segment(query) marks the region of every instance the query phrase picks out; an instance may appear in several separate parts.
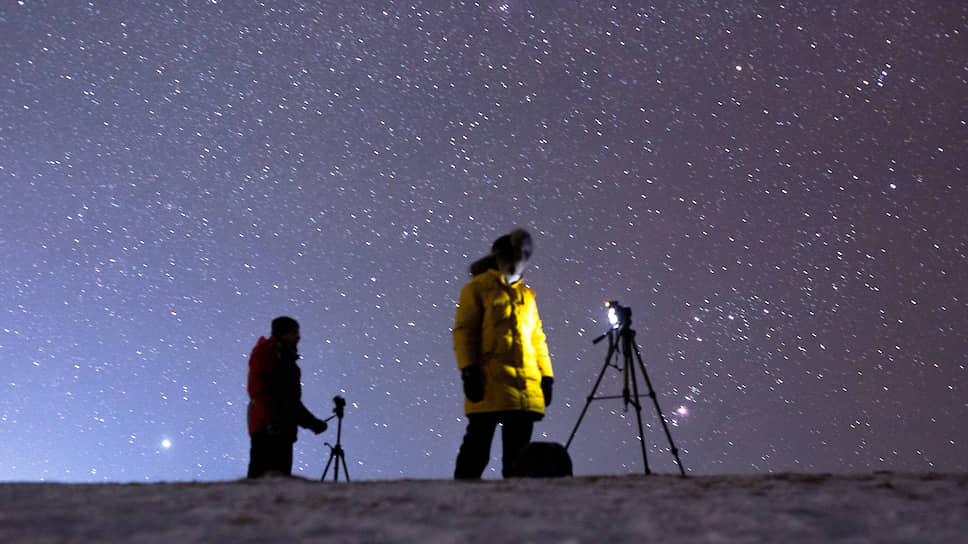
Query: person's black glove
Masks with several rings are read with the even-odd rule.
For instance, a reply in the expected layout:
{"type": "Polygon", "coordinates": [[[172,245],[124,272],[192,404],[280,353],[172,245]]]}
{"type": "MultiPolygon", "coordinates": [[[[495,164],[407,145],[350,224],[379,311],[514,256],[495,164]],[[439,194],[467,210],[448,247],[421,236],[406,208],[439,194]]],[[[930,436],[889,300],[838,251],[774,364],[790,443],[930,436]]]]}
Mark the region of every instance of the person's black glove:
{"type": "Polygon", "coordinates": [[[317,418],[309,427],[311,431],[318,435],[327,430],[328,426],[326,422],[317,418]]]}
{"type": "Polygon", "coordinates": [[[545,406],[550,405],[552,398],[553,383],[554,381],[553,377],[548,376],[544,376],[541,380],[541,387],[544,398],[544,402],[545,406]]]}
{"type": "Polygon", "coordinates": [[[462,376],[464,395],[472,402],[480,402],[484,396],[484,377],[481,367],[477,366],[469,366],[462,370],[462,376]]]}

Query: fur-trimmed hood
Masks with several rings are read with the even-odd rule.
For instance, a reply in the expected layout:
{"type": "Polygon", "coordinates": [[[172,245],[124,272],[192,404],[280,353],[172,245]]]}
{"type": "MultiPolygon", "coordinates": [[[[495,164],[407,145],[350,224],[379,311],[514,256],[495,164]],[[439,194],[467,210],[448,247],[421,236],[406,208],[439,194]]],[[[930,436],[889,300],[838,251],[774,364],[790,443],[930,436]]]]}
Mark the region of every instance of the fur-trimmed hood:
{"type": "Polygon", "coordinates": [[[515,249],[520,249],[522,257],[525,261],[529,260],[533,250],[533,239],[528,231],[522,228],[518,228],[509,233],[498,238],[492,245],[490,253],[471,264],[470,269],[471,277],[476,276],[489,270],[498,270],[497,259],[498,255],[510,256],[513,255],[515,249]]]}

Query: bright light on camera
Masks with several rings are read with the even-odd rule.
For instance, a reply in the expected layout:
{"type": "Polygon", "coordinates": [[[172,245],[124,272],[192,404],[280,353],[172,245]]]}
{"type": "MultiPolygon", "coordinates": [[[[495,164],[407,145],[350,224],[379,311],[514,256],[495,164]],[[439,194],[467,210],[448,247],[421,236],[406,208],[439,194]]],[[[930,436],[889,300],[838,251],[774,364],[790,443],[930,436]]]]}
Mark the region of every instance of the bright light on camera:
{"type": "Polygon", "coordinates": [[[608,318],[612,329],[618,328],[619,324],[619,317],[617,313],[615,308],[609,305],[608,314],[608,318]]]}
{"type": "Polygon", "coordinates": [[[607,314],[611,331],[628,327],[630,323],[631,313],[630,309],[621,305],[615,300],[605,302],[605,307],[608,309],[607,314]]]}

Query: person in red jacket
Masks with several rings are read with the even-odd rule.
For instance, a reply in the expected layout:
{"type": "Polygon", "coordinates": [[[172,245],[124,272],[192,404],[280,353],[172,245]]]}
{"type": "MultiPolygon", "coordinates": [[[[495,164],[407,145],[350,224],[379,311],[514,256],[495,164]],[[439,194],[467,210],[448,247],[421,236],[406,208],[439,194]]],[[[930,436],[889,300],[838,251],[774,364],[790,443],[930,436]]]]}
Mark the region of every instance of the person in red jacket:
{"type": "Polygon", "coordinates": [[[247,388],[250,399],[247,416],[251,445],[248,478],[256,478],[272,471],[291,476],[293,457],[293,444],[297,439],[297,427],[301,426],[319,434],[327,429],[327,424],[313,415],[301,402],[301,371],[296,362],[299,358],[297,347],[300,337],[298,321],[284,316],[272,320],[270,338],[260,337],[250,356],[247,388]]]}

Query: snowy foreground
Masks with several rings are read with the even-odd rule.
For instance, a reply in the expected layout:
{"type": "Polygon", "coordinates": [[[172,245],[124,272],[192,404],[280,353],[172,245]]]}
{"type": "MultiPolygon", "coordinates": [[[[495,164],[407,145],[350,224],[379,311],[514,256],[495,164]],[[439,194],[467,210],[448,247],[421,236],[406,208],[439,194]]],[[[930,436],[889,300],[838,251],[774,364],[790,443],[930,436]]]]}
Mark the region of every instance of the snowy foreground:
{"type": "Polygon", "coordinates": [[[181,544],[192,542],[492,542],[968,542],[968,474],[879,474],[854,476],[818,475],[699,476],[684,479],[669,475],[465,482],[442,480],[409,480],[350,482],[319,482],[288,478],[205,483],[103,484],[0,483],[0,542],[127,542],[181,544]]]}

